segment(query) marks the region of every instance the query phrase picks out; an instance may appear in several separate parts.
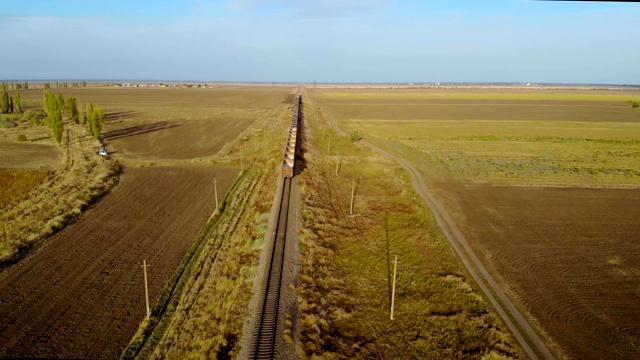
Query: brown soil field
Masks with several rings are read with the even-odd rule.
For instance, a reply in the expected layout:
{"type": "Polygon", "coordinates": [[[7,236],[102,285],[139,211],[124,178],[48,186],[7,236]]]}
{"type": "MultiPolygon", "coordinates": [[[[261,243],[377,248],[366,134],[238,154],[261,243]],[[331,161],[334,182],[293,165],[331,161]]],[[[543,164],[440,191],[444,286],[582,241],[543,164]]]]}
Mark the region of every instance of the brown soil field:
{"type": "Polygon", "coordinates": [[[23,170],[14,170],[0,169],[0,210],[13,201],[16,201],[26,195],[31,191],[46,181],[48,177],[48,172],[43,171],[23,170]]]}
{"type": "Polygon", "coordinates": [[[439,197],[448,207],[474,249],[491,269],[509,285],[511,292],[524,301],[526,308],[554,338],[572,359],[634,359],[640,352],[640,303],[638,299],[640,288],[640,189],[541,188],[499,187],[484,185],[463,185],[452,183],[438,185],[439,197]]]}
{"type": "Polygon", "coordinates": [[[60,147],[56,145],[28,143],[4,142],[0,142],[0,168],[11,169],[44,170],[53,170],[58,168],[62,163],[63,157],[63,153],[60,147]]]}
{"type": "MultiPolygon", "coordinates": [[[[262,116],[287,94],[290,89],[277,87],[239,86],[226,85],[211,89],[183,88],[118,88],[108,87],[86,88],[64,88],[50,89],[56,94],[61,94],[65,97],[76,97],[82,111],[91,102],[104,109],[107,120],[102,133],[101,138],[110,152],[118,159],[188,159],[214,155],[225,144],[236,137],[258,118],[262,116]]],[[[26,108],[42,107],[42,90],[28,90],[21,93],[26,108]]]]}
{"type": "Polygon", "coordinates": [[[187,159],[197,157],[211,156],[221,149],[223,145],[234,138],[251,124],[252,120],[246,119],[239,119],[234,121],[218,120],[203,120],[163,121],[148,123],[137,122],[134,126],[128,121],[119,121],[109,124],[107,131],[102,134],[101,138],[106,146],[110,149],[117,149],[112,153],[133,154],[138,158],[187,159]]]}
{"type": "Polygon", "coordinates": [[[224,194],[237,175],[237,169],[209,167],[174,166],[170,167],[126,168],[118,186],[80,218],[78,222],[55,235],[40,249],[0,274],[0,357],[117,358],[130,340],[145,314],[143,277],[141,265],[143,259],[148,260],[150,299],[152,303],[215,207],[213,178],[217,177],[219,194],[224,194]]]}
{"type": "Polygon", "coordinates": [[[44,144],[24,143],[6,142],[0,141],[0,209],[9,203],[24,196],[41,184],[46,180],[48,172],[56,169],[62,164],[63,154],[60,148],[53,145],[44,144]]]}
{"type": "Polygon", "coordinates": [[[552,121],[552,120],[630,122],[638,121],[639,113],[623,102],[560,101],[512,100],[422,99],[405,99],[361,100],[345,99],[343,100],[331,100],[335,115],[348,119],[387,119],[404,120],[423,119],[427,118],[441,120],[477,120],[481,119],[502,120],[552,121]],[[607,117],[602,118],[602,112],[607,112],[607,117]]]}

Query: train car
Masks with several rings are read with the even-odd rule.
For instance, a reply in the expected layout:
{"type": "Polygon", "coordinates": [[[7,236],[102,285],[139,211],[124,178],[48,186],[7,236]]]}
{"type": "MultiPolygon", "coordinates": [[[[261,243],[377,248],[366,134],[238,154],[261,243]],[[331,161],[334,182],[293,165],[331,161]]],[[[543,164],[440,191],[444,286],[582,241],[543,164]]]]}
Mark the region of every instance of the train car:
{"type": "Polygon", "coordinates": [[[290,178],[294,176],[295,160],[299,152],[299,133],[298,129],[300,125],[301,115],[300,106],[301,108],[301,95],[297,93],[294,103],[294,107],[286,146],[282,167],[282,173],[284,177],[288,177],[290,178]]]}

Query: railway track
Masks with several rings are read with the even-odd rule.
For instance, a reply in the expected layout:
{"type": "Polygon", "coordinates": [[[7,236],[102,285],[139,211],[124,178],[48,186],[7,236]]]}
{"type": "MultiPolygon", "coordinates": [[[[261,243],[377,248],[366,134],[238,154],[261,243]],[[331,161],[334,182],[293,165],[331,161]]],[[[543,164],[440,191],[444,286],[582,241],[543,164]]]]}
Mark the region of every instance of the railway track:
{"type": "Polygon", "coordinates": [[[289,207],[291,188],[291,178],[285,177],[283,182],[281,199],[275,234],[267,279],[263,291],[263,297],[260,315],[254,333],[251,356],[251,359],[274,359],[276,356],[280,335],[279,327],[280,298],[282,283],[282,278],[285,259],[285,252],[289,207]]]}

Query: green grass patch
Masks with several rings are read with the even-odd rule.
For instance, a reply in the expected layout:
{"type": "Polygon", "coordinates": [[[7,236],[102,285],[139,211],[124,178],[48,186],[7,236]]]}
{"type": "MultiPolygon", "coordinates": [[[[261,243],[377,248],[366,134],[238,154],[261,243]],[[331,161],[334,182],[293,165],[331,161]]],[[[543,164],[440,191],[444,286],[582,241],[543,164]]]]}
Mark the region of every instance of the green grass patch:
{"type": "Polygon", "coordinates": [[[391,121],[345,120],[340,122],[346,128],[359,131],[372,139],[381,139],[396,150],[412,158],[429,173],[436,176],[452,176],[464,182],[480,182],[511,185],[542,185],[547,184],[589,186],[636,186],[640,184],[640,123],[620,123],[553,121],[441,121],[435,120],[413,121],[391,121]]]}

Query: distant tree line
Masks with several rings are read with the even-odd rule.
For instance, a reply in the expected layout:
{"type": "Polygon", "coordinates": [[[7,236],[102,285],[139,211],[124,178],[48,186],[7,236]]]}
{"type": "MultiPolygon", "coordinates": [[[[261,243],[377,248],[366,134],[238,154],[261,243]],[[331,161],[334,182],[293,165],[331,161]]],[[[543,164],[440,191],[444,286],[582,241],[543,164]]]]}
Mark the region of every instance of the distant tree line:
{"type": "Polygon", "coordinates": [[[29,87],[29,83],[25,81],[24,83],[11,83],[11,90],[13,91],[15,86],[15,89],[21,90],[28,89],[29,87]]]}
{"type": "MultiPolygon", "coordinates": [[[[81,81],[83,82],[71,82],[71,87],[86,87],[87,85],[86,81],[81,81]]],[[[68,82],[61,82],[57,81],[55,82],[56,88],[67,88],[69,84],[68,82]]],[[[51,83],[49,82],[45,82],[44,84],[44,88],[46,89],[50,89],[51,87],[51,83]]]]}

